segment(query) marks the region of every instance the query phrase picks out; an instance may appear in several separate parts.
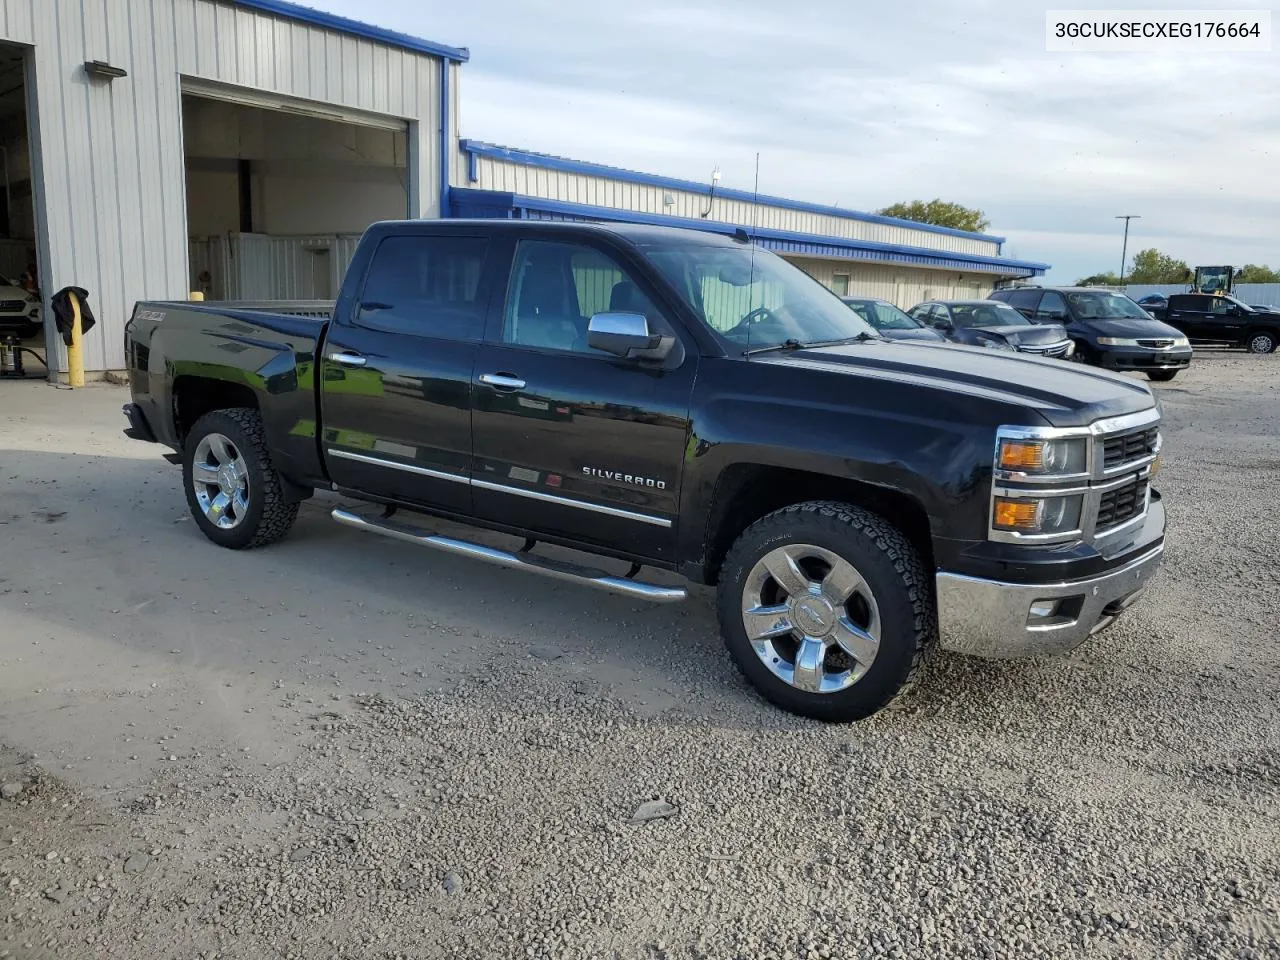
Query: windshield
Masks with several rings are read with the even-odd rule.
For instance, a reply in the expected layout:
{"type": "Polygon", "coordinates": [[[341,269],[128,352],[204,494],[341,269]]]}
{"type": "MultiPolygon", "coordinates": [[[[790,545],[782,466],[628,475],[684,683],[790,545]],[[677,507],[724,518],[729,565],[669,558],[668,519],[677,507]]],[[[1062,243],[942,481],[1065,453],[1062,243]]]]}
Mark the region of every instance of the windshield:
{"type": "Polygon", "coordinates": [[[1002,303],[993,302],[977,304],[957,303],[949,306],[955,327],[963,328],[1007,326],[1030,326],[1031,322],[1016,310],[1002,303]]]}
{"type": "Polygon", "coordinates": [[[1086,291],[1082,292],[1066,292],[1066,298],[1074,308],[1076,316],[1081,319],[1101,319],[1122,318],[1151,319],[1151,316],[1132,300],[1126,296],[1105,291],[1086,291]]]}
{"type": "Polygon", "coordinates": [[[878,330],[895,329],[920,329],[923,325],[893,305],[885,301],[870,299],[845,299],[845,303],[855,314],[878,330]]]}
{"type": "Polygon", "coordinates": [[[807,274],[769,251],[757,248],[748,245],[720,246],[693,243],[682,246],[663,246],[646,250],[647,256],[706,325],[737,346],[754,349],[782,345],[792,340],[803,343],[850,339],[876,333],[828,289],[807,274]]]}

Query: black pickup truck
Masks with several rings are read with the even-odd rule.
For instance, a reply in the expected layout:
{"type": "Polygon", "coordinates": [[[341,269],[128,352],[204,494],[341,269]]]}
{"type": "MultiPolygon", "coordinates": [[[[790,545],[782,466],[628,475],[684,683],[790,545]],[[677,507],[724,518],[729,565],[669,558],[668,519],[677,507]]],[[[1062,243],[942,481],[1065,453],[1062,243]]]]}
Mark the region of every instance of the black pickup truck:
{"type": "Polygon", "coordinates": [[[1153,316],[1182,332],[1193,342],[1222,344],[1241,347],[1253,353],[1265,354],[1274,352],[1280,344],[1280,315],[1251,306],[1230,295],[1189,293],[1168,296],[1166,305],[1149,304],[1144,308],[1153,316]]]}
{"type": "Polygon", "coordinates": [[[787,710],[829,720],[857,720],[885,706],[910,684],[932,647],[1003,658],[1066,652],[1106,625],[1129,604],[1157,568],[1164,547],[1165,511],[1151,481],[1160,460],[1160,412],[1148,386],[1116,374],[973,347],[885,340],[818,282],[745,238],[645,226],[458,220],[377,223],[362,240],[329,320],[221,303],[142,302],[125,331],[132,392],[127,435],[171,447],[194,519],[210,541],[228,548],[260,547],[286,535],[302,501],[318,489],[385,506],[380,512],[331,511],[340,524],[457,554],[657,601],[684,600],[687,588],[639,579],[644,565],[676,572],[694,583],[716,584],[720,631],[736,664],[766,697],[787,710]],[[443,535],[404,520],[406,514],[434,515],[524,539],[509,550],[443,535]],[[630,564],[613,572],[538,553],[542,541],[630,564]]]}

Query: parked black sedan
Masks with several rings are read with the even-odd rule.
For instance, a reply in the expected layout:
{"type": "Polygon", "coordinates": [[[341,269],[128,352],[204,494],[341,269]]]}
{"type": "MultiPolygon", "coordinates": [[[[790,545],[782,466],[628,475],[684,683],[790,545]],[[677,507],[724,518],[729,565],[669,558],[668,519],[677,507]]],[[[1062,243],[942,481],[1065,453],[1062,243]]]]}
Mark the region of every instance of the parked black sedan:
{"type": "Polygon", "coordinates": [[[1064,359],[1072,355],[1075,347],[1061,324],[1034,324],[1007,304],[992,300],[976,299],[972,300],[932,300],[919,304],[908,313],[916,319],[931,326],[953,342],[1064,359]]]}
{"type": "Polygon", "coordinates": [[[902,340],[919,340],[937,342],[945,342],[946,338],[931,327],[915,319],[891,303],[880,299],[851,297],[841,298],[858,316],[887,338],[902,340]]]}

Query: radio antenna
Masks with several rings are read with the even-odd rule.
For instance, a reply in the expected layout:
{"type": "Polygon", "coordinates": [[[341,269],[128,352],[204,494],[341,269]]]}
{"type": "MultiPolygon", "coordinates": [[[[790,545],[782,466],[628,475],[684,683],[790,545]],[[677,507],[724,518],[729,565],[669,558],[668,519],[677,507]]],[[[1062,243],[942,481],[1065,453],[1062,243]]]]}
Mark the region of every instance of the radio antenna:
{"type": "MultiPolygon", "coordinates": [[[[759,161],[760,155],[757,150],[755,157],[755,168],[752,207],[752,229],[750,239],[751,246],[749,280],[749,305],[751,301],[751,292],[754,288],[755,277],[754,272],[754,264],[756,248],[756,233],[758,222],[758,197],[759,175],[759,161]]],[[[746,346],[748,353],[751,348],[750,342],[751,338],[751,323],[747,324],[747,341],[746,346]]],[[[752,314],[758,306],[751,306],[752,314]]]]}

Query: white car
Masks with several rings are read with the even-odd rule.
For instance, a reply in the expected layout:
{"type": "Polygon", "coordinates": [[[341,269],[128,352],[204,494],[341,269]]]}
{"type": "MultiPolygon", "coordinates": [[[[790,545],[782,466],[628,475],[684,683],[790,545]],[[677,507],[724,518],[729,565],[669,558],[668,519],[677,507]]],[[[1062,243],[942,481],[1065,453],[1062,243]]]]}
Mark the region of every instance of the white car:
{"type": "Polygon", "coordinates": [[[30,339],[39,335],[42,329],[40,298],[25,289],[15,281],[0,278],[0,337],[16,334],[19,339],[30,339]]]}

